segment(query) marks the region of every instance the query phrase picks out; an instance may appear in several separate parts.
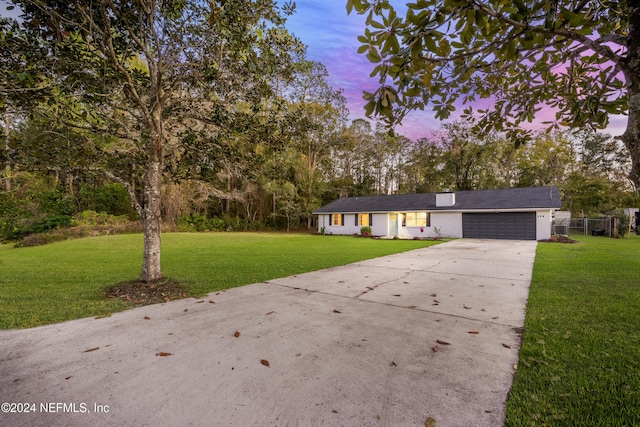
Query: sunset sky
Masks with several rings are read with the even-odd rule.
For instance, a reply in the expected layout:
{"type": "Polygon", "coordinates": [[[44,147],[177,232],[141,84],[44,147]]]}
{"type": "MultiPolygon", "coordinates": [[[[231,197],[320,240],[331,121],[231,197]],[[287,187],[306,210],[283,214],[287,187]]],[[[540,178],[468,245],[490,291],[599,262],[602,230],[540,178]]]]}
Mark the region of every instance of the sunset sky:
{"type": "MultiPolygon", "coordinates": [[[[308,47],[307,58],[320,62],[325,65],[329,73],[329,82],[334,89],[342,89],[347,100],[347,106],[351,114],[351,119],[365,118],[364,109],[363,91],[374,91],[377,86],[377,80],[369,77],[373,67],[366,57],[356,52],[360,44],[357,39],[365,30],[364,17],[354,13],[346,15],[346,0],[296,0],[296,13],[287,19],[287,27],[308,47]]],[[[431,108],[427,107],[424,111],[415,111],[404,119],[402,127],[398,128],[397,132],[415,140],[429,135],[440,127],[441,122],[435,118],[431,108]]],[[[611,117],[611,124],[605,131],[615,136],[622,134],[626,126],[626,116],[611,117]]],[[[10,2],[6,0],[0,0],[0,16],[15,16],[17,11],[12,11],[9,15],[5,8],[10,2]]],[[[532,123],[531,128],[544,128],[541,124],[532,123]]],[[[539,122],[545,121],[545,113],[539,114],[539,122]]],[[[462,110],[458,110],[451,115],[454,119],[462,110]]],[[[393,3],[402,4],[407,1],[400,0],[393,3]]],[[[280,5],[286,0],[276,0],[280,5]]],[[[547,118],[551,117],[553,113],[547,112],[547,118]]]]}
{"type": "MultiPolygon", "coordinates": [[[[323,63],[329,71],[329,83],[336,89],[343,89],[352,119],[365,118],[364,107],[365,102],[362,97],[363,91],[373,92],[377,87],[377,79],[368,77],[374,67],[365,56],[357,53],[360,43],[356,38],[364,33],[366,17],[355,14],[347,15],[346,8],[346,0],[296,0],[296,13],[288,18],[286,27],[308,47],[308,58],[323,63]]],[[[434,114],[426,110],[422,112],[411,113],[403,122],[403,127],[397,129],[398,133],[413,139],[424,137],[440,127],[440,121],[434,118],[434,114]]]]}
{"type": "MultiPolygon", "coordinates": [[[[360,44],[356,37],[364,33],[365,19],[354,12],[348,16],[346,12],[346,0],[296,0],[296,13],[287,19],[287,27],[308,46],[308,58],[323,63],[329,71],[329,82],[336,89],[343,88],[352,119],[365,118],[362,91],[375,91],[378,81],[369,77],[373,67],[365,56],[357,53],[360,44]]],[[[440,127],[441,122],[435,119],[430,107],[426,107],[424,111],[415,111],[403,120],[403,126],[396,131],[414,140],[428,135],[440,127]]],[[[627,120],[626,116],[610,117],[611,122],[606,132],[615,136],[624,133],[627,120]]],[[[549,111],[542,111],[538,118],[540,122],[529,125],[533,129],[543,129],[542,121],[553,118],[554,114],[549,111]]],[[[394,4],[403,4],[409,0],[394,1],[394,4]]],[[[460,108],[454,112],[452,117],[462,112],[460,108]]]]}

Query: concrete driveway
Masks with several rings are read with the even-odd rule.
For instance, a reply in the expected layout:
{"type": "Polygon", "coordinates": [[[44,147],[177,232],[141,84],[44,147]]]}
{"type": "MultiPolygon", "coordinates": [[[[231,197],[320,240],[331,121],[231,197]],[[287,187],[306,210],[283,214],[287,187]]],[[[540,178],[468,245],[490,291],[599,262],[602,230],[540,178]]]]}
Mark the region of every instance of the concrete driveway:
{"type": "Polygon", "coordinates": [[[1,426],[188,426],[423,426],[429,417],[439,426],[499,426],[503,423],[505,403],[517,360],[536,242],[461,239],[432,247],[215,293],[199,300],[188,299],[130,310],[102,319],[90,318],[26,330],[0,331],[0,402],[11,402],[0,411],[1,426]],[[4,413],[8,409],[24,413],[4,413]]]}

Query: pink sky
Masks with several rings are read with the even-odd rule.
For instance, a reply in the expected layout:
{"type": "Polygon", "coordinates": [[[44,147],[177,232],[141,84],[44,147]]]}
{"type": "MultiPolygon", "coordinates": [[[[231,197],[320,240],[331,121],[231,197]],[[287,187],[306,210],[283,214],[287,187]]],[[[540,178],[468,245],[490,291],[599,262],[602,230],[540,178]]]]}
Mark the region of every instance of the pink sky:
{"type": "MultiPolygon", "coordinates": [[[[357,39],[365,30],[364,17],[356,14],[346,15],[346,0],[296,0],[296,13],[287,20],[287,27],[308,46],[308,58],[325,64],[329,72],[329,83],[336,89],[343,89],[352,119],[365,118],[364,109],[365,102],[362,98],[363,91],[374,91],[377,87],[377,80],[369,77],[373,67],[366,57],[357,53],[357,49],[360,45],[357,39]]],[[[441,122],[435,118],[431,108],[427,107],[424,111],[418,111],[411,113],[404,119],[402,127],[398,128],[397,132],[415,140],[429,135],[440,127],[441,122]]],[[[619,135],[624,132],[627,120],[625,116],[610,117],[610,126],[604,131],[613,135],[619,135]]],[[[541,129],[545,127],[541,122],[553,118],[553,113],[548,110],[540,113],[536,121],[529,126],[534,129],[541,129]]],[[[11,2],[0,0],[0,16],[16,16],[17,11],[7,12],[5,7],[11,2]]],[[[462,110],[458,110],[452,115],[454,120],[462,110]]],[[[285,0],[276,0],[281,4],[285,0]]]]}
{"type": "MultiPolygon", "coordinates": [[[[377,87],[377,80],[369,77],[373,67],[365,56],[357,53],[360,43],[357,39],[365,30],[364,17],[354,13],[346,15],[346,0],[296,0],[296,13],[287,20],[287,27],[308,46],[308,58],[323,63],[329,71],[329,83],[336,89],[343,88],[352,119],[365,118],[364,109],[365,102],[362,98],[363,91],[374,91],[377,87]]],[[[429,135],[440,127],[441,123],[435,116],[430,107],[426,107],[424,111],[415,111],[403,120],[403,126],[396,131],[414,140],[429,135]]],[[[626,116],[612,116],[610,120],[610,126],[604,131],[615,136],[624,133],[627,120],[626,116]]],[[[551,110],[543,110],[538,115],[535,122],[526,127],[533,129],[543,129],[547,127],[541,122],[555,118],[551,110]]],[[[452,114],[452,120],[463,112],[460,108],[452,114]]]]}

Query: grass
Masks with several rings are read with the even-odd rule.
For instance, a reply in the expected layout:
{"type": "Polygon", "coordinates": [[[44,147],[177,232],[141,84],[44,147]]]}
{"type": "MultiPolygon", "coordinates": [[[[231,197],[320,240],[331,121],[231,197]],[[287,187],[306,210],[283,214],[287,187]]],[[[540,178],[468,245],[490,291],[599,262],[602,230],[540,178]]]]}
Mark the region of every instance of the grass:
{"type": "MultiPolygon", "coordinates": [[[[129,308],[131,304],[105,297],[105,289],[116,283],[137,278],[142,264],[142,235],[134,234],[70,240],[43,246],[16,249],[8,245],[0,245],[0,329],[25,328],[85,317],[104,316],[129,308]]],[[[348,236],[318,236],[307,234],[262,233],[167,233],[162,238],[162,262],[164,275],[185,284],[192,295],[203,295],[211,292],[266,280],[429,246],[437,242],[430,241],[361,239],[348,236]]]]}
{"type": "MultiPolygon", "coordinates": [[[[518,368],[508,400],[505,426],[640,426],[640,261],[640,236],[621,239],[573,235],[579,244],[539,244],[529,297],[525,327],[518,368]]],[[[0,244],[0,328],[24,328],[90,316],[102,316],[131,307],[123,302],[104,297],[104,290],[115,283],[135,278],[139,272],[142,260],[142,235],[117,235],[66,241],[44,246],[17,249],[0,244]]],[[[186,234],[163,234],[163,268],[165,275],[184,282],[195,296],[209,292],[423,247],[434,244],[430,241],[357,239],[352,237],[257,233],[224,233],[186,234]]]]}
{"type": "Polygon", "coordinates": [[[506,426],[640,426],[640,237],[633,235],[624,239],[584,236],[573,236],[580,244],[539,244],[530,291],[523,339],[518,368],[507,403],[506,426]]]}

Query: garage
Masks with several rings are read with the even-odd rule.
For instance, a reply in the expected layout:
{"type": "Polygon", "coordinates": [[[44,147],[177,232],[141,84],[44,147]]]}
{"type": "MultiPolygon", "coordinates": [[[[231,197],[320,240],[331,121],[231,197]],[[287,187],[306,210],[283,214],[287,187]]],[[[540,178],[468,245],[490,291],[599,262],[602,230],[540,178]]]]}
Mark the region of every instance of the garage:
{"type": "Polygon", "coordinates": [[[339,198],[314,211],[318,218],[318,234],[359,235],[363,225],[359,218],[368,218],[372,234],[381,237],[407,239],[418,239],[448,237],[455,238],[472,238],[514,240],[545,240],[551,238],[553,215],[562,205],[557,187],[525,187],[433,193],[419,193],[348,197],[339,198]]]}
{"type": "Polygon", "coordinates": [[[463,238],[507,239],[526,240],[536,240],[536,212],[501,212],[499,213],[463,213],[462,218],[463,234],[463,238]]]}

